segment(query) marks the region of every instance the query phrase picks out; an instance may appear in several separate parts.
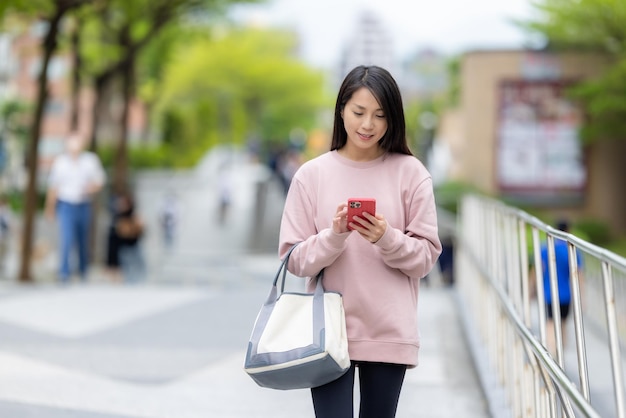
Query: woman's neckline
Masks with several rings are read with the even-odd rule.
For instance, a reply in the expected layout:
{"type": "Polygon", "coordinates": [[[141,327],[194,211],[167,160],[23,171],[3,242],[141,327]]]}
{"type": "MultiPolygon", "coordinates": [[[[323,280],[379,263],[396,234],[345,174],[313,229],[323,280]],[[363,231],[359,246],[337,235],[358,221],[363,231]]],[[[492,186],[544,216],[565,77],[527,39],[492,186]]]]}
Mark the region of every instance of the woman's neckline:
{"type": "Polygon", "coordinates": [[[345,150],[346,146],[343,147],[336,150],[338,154],[339,155],[343,158],[356,162],[361,163],[365,163],[367,162],[376,160],[386,154],[385,150],[381,148],[378,148],[379,155],[378,155],[373,158],[368,157],[370,156],[364,155],[362,158],[356,159],[352,157],[347,155],[347,151],[345,150]]]}
{"type": "Polygon", "coordinates": [[[389,154],[385,152],[379,156],[371,160],[359,161],[351,159],[339,153],[339,150],[333,150],[332,153],[338,161],[346,165],[357,168],[368,168],[380,164],[386,157],[389,154]]]}

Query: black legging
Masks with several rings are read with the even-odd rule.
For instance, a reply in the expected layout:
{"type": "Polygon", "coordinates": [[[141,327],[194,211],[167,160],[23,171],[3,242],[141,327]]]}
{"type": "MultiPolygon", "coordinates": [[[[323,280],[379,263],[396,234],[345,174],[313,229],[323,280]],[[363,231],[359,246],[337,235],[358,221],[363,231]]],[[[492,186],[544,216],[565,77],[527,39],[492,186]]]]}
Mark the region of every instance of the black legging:
{"type": "MultiPolygon", "coordinates": [[[[357,367],[359,368],[360,400],[360,409],[359,418],[394,418],[396,413],[397,405],[405,374],[406,366],[397,364],[365,362],[359,362],[357,367]]],[[[316,418],[353,418],[354,414],[353,398],[355,373],[355,364],[353,363],[349,371],[337,380],[311,390],[316,418]]]]}

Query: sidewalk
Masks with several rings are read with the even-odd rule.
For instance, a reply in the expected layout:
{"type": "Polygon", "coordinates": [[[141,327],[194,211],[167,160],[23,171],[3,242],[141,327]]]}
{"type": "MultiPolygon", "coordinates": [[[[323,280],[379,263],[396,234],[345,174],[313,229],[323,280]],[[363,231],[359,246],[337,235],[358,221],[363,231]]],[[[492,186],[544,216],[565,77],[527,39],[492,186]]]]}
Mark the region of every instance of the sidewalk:
{"type": "MultiPolygon", "coordinates": [[[[27,288],[0,281],[0,417],[28,417],[65,418],[69,417],[102,418],[142,417],[169,418],[204,417],[245,418],[314,417],[308,390],[277,391],[260,388],[243,372],[242,365],[247,339],[259,306],[269,290],[269,279],[277,266],[273,256],[249,256],[228,269],[238,274],[239,280],[225,287],[221,281],[192,285],[156,284],[152,282],[136,286],[112,285],[94,276],[90,283],[63,288],[50,284],[27,288]]],[[[482,418],[488,415],[454,303],[453,290],[434,285],[422,288],[419,307],[422,339],[419,368],[408,371],[398,411],[398,418],[420,417],[441,418],[482,418]]],[[[215,270],[213,277],[224,276],[215,270]]]]}

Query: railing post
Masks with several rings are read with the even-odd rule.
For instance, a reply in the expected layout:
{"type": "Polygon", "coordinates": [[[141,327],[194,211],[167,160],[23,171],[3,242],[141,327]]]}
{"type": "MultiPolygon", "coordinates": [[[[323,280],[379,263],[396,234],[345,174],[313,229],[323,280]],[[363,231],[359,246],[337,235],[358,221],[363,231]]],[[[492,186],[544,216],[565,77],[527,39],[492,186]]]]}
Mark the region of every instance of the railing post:
{"type": "Polygon", "coordinates": [[[554,243],[554,236],[548,232],[547,240],[548,260],[549,273],[551,296],[551,300],[546,302],[550,304],[552,308],[552,321],[554,325],[554,336],[555,346],[557,361],[560,367],[564,368],[563,342],[562,337],[562,325],[560,309],[559,297],[558,280],[556,268],[556,259],[554,243]]]}
{"type": "Polygon", "coordinates": [[[602,272],[604,287],[608,333],[613,376],[615,397],[616,403],[617,418],[625,418],[624,391],[622,363],[616,319],[615,298],[612,275],[612,271],[607,262],[602,262],[602,272]]]}
{"type": "Polygon", "coordinates": [[[590,399],[590,394],[585,340],[584,333],[582,309],[579,281],[580,277],[580,273],[578,267],[578,255],[575,246],[568,242],[568,249],[570,272],[570,283],[572,299],[573,315],[575,331],[577,358],[578,362],[579,378],[582,395],[589,401],[590,399]]]}
{"type": "Polygon", "coordinates": [[[540,336],[540,340],[543,346],[547,348],[547,341],[545,323],[546,314],[545,310],[546,306],[543,281],[543,269],[541,253],[541,248],[539,236],[539,230],[533,226],[532,231],[534,254],[535,275],[538,309],[538,320],[540,336]]]}

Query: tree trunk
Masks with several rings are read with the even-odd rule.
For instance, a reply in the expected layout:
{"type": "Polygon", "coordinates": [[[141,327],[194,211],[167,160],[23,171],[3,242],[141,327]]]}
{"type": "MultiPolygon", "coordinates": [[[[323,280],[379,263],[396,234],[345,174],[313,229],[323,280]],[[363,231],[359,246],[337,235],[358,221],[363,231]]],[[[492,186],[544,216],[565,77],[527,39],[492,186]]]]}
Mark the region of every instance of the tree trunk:
{"type": "Polygon", "coordinates": [[[21,259],[18,280],[24,282],[32,281],[30,265],[33,243],[34,220],[37,209],[37,188],[38,166],[38,148],[44,108],[48,97],[47,82],[47,72],[50,60],[57,46],[57,36],[61,19],[66,10],[58,8],[53,16],[48,22],[50,26],[42,44],[42,65],[38,80],[38,94],[28,149],[27,162],[29,176],[25,196],[25,207],[21,259]]]}
{"type": "Polygon", "coordinates": [[[104,109],[104,94],[109,78],[100,76],[95,78],[94,87],[94,99],[91,111],[91,131],[89,137],[89,150],[94,152],[98,151],[98,128],[100,125],[100,116],[104,109]]]}
{"type": "Polygon", "coordinates": [[[70,122],[70,130],[77,130],[79,126],[80,108],[81,75],[82,61],[80,54],[80,32],[81,22],[77,17],[74,22],[75,25],[72,32],[70,41],[71,43],[72,65],[71,104],[71,108],[72,110],[70,122]]]}
{"type": "Polygon", "coordinates": [[[116,154],[114,176],[114,190],[118,193],[128,188],[129,165],[128,158],[128,146],[130,107],[133,94],[134,74],[134,57],[125,62],[122,72],[122,83],[123,105],[121,117],[121,133],[116,154]]]}
{"type": "Polygon", "coordinates": [[[33,243],[34,224],[37,207],[38,149],[44,110],[48,95],[47,85],[48,83],[47,72],[51,58],[57,47],[57,39],[60,23],[66,13],[85,4],[89,0],[57,0],[54,4],[56,8],[55,12],[47,21],[49,25],[48,31],[42,43],[42,65],[38,80],[38,92],[27,155],[28,181],[24,196],[25,203],[21,258],[18,280],[22,282],[28,282],[32,281],[30,265],[33,243]]]}

